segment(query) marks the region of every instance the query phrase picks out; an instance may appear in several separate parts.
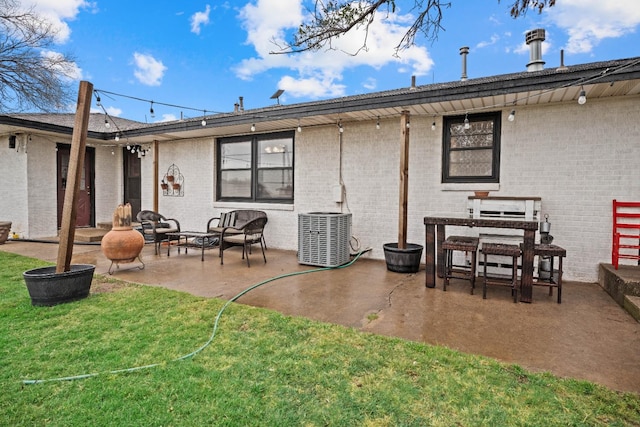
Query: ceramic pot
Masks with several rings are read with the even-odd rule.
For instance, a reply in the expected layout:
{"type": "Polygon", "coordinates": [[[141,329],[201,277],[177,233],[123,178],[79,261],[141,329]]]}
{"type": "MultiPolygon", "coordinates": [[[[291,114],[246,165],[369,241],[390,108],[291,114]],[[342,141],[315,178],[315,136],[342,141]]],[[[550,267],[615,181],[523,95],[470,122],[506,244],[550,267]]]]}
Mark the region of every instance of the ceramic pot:
{"type": "Polygon", "coordinates": [[[110,260],[115,263],[126,263],[133,262],[139,255],[145,243],[143,235],[138,231],[133,229],[129,226],[123,226],[121,227],[114,227],[107,233],[103,237],[101,243],[101,249],[104,255],[110,260]]]}

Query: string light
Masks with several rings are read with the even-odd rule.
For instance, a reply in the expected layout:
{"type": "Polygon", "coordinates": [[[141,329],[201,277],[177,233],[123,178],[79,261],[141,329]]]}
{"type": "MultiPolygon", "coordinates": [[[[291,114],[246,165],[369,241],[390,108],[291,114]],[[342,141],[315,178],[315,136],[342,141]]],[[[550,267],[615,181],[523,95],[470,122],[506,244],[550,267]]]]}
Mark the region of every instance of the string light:
{"type": "Polygon", "coordinates": [[[151,101],[150,106],[150,114],[151,118],[155,118],[155,115],[153,107],[153,101],[151,101]]]}
{"type": "Polygon", "coordinates": [[[203,127],[207,125],[206,118],[206,110],[203,110],[203,117],[201,123],[201,124],[203,127]]]}
{"type": "Polygon", "coordinates": [[[344,131],[343,127],[341,123],[341,122],[338,123],[339,133],[343,133],[344,131]]]}
{"type": "Polygon", "coordinates": [[[115,138],[115,141],[119,141],[120,139],[120,133],[118,133],[120,132],[116,133],[114,140],[115,138]]]}
{"type": "Polygon", "coordinates": [[[468,117],[468,113],[465,113],[464,125],[464,129],[468,130],[470,127],[470,123],[468,117]]]}
{"type": "Polygon", "coordinates": [[[105,114],[105,120],[104,125],[106,128],[110,128],[110,124],[108,120],[108,115],[105,114]]]}
{"type": "Polygon", "coordinates": [[[515,120],[515,116],[516,112],[515,110],[512,110],[508,117],[508,121],[513,122],[515,120]]]}
{"type": "Polygon", "coordinates": [[[252,124],[250,130],[251,128],[251,132],[255,132],[256,128],[256,125],[254,124],[252,124]]]}
{"type": "Polygon", "coordinates": [[[378,116],[377,119],[376,125],[376,129],[379,130],[380,128],[380,116],[378,116]]]}
{"type": "Polygon", "coordinates": [[[587,100],[586,93],[583,87],[581,87],[581,90],[579,94],[578,100],[578,104],[583,105],[585,104],[587,100]]]}
{"type": "Polygon", "coordinates": [[[297,132],[300,133],[302,132],[302,128],[300,122],[300,120],[298,120],[297,132]]]}
{"type": "Polygon", "coordinates": [[[431,126],[431,130],[434,131],[436,130],[436,122],[434,121],[431,126]]]}

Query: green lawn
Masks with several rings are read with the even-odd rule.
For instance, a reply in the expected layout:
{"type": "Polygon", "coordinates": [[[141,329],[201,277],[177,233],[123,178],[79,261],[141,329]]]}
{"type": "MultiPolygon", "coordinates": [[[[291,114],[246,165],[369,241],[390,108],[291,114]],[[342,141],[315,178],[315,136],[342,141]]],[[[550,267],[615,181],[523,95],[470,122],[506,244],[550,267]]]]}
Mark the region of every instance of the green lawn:
{"type": "Polygon", "coordinates": [[[212,343],[194,356],[180,361],[175,360],[203,346],[211,337],[215,319],[226,301],[196,297],[183,293],[140,285],[130,285],[96,275],[90,298],[53,307],[32,307],[21,272],[46,264],[39,261],[0,251],[0,425],[97,426],[248,426],[435,426],[602,425],[640,425],[640,395],[616,392],[589,382],[559,379],[549,374],[532,374],[517,366],[419,343],[362,333],[352,329],[282,315],[273,311],[232,304],[223,313],[212,343]],[[23,380],[47,380],[93,373],[100,374],[86,379],[24,384],[23,380]],[[115,370],[151,365],[156,367],[115,374],[115,370]]]}

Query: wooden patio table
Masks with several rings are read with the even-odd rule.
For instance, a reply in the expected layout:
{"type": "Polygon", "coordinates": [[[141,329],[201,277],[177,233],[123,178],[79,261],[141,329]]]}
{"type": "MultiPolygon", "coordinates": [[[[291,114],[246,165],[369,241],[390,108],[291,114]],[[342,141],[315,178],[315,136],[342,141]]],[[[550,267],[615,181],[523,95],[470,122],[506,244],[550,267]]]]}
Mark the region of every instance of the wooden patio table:
{"type": "Polygon", "coordinates": [[[519,219],[499,218],[475,218],[455,214],[453,215],[431,215],[423,217],[426,230],[426,287],[435,288],[436,267],[439,278],[444,276],[444,252],[442,248],[442,243],[445,238],[445,226],[459,226],[514,229],[524,229],[521,282],[521,302],[532,303],[532,292],[534,261],[535,232],[538,228],[538,222],[519,219]]]}

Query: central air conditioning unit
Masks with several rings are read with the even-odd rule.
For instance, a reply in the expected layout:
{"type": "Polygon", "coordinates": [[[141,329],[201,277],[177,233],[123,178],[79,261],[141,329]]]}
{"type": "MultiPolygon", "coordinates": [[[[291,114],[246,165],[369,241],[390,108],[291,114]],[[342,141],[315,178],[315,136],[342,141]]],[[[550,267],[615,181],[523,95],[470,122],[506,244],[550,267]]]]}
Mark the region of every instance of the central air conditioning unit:
{"type": "Polygon", "coordinates": [[[299,214],[298,221],[298,260],[300,264],[312,265],[326,267],[335,267],[345,264],[350,261],[350,252],[349,243],[351,236],[351,213],[313,212],[305,214],[299,214]]]}

